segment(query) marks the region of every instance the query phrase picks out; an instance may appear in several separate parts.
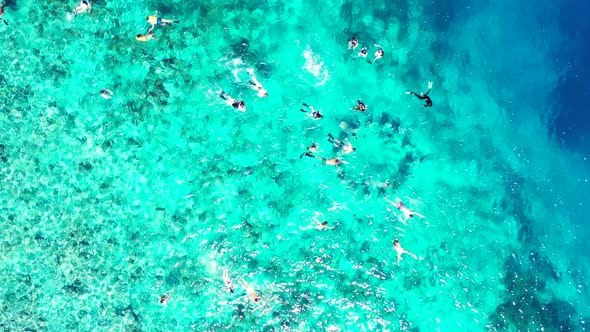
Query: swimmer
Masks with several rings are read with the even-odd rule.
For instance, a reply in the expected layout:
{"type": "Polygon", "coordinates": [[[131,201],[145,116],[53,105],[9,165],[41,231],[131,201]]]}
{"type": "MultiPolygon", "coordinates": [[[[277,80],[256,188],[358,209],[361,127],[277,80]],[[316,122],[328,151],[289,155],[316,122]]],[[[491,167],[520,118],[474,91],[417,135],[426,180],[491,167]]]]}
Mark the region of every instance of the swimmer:
{"type": "Polygon", "coordinates": [[[151,25],[153,30],[157,24],[163,26],[167,24],[175,23],[179,23],[179,21],[177,20],[164,19],[157,16],[158,15],[158,11],[156,9],[155,15],[146,17],[146,19],[151,25]]]}
{"type": "Polygon", "coordinates": [[[317,157],[323,161],[323,165],[340,166],[340,164],[348,164],[348,162],[347,162],[342,159],[338,157],[337,158],[327,159],[320,156],[317,157]]]}
{"type": "Polygon", "coordinates": [[[229,273],[227,268],[223,268],[223,280],[225,285],[230,293],[234,293],[234,290],[232,282],[229,276],[229,273]]]}
{"type": "Polygon", "coordinates": [[[366,58],[368,56],[368,52],[366,47],[363,47],[357,55],[358,55],[358,57],[366,58]]]}
{"type": "Polygon", "coordinates": [[[348,139],[349,138],[345,138],[345,142],[342,141],[334,138],[330,132],[328,135],[328,141],[334,145],[334,147],[341,149],[344,154],[349,154],[356,151],[356,148],[354,148],[348,139]]]}
{"type": "Polygon", "coordinates": [[[365,112],[367,108],[367,107],[360,99],[357,101],[357,105],[352,109],[356,111],[357,110],[363,112],[365,112]]]}
{"type": "Polygon", "coordinates": [[[335,226],[328,226],[328,222],[326,221],[320,221],[316,219],[318,218],[314,216],[315,227],[316,229],[321,231],[322,230],[330,229],[330,230],[335,228],[335,226]]]}
{"type": "Polygon", "coordinates": [[[91,4],[87,1],[84,0],[80,2],[80,3],[74,10],[74,15],[76,15],[81,14],[86,12],[90,12],[91,8],[91,4]]]}
{"type": "Polygon", "coordinates": [[[381,47],[374,53],[375,58],[374,59],[371,63],[373,63],[377,60],[382,58],[384,54],[384,52],[381,47]]]}
{"type": "Polygon", "coordinates": [[[348,44],[348,48],[353,50],[357,48],[359,44],[358,45],[358,40],[356,36],[349,40],[348,44]]]}
{"type": "Polygon", "coordinates": [[[397,264],[399,267],[400,262],[403,258],[402,257],[403,254],[407,254],[411,256],[415,259],[417,259],[417,256],[414,254],[402,248],[400,243],[397,239],[393,241],[394,250],[395,249],[397,253],[397,264]]]}
{"type": "MultiPolygon", "coordinates": [[[[155,38],[155,34],[148,31],[149,32],[144,35],[145,34],[137,34],[136,36],[136,40],[142,42],[147,42],[153,39],[154,39],[158,40],[155,38]]],[[[151,32],[151,29],[150,30],[151,32]]]]}
{"type": "Polygon", "coordinates": [[[111,99],[113,95],[113,92],[109,89],[104,89],[100,91],[100,95],[105,99],[111,99]]]}
{"type": "Polygon", "coordinates": [[[170,298],[170,296],[171,295],[165,294],[161,296],[159,300],[159,303],[164,305],[167,304],[170,298]]]}
{"type": "Polygon", "coordinates": [[[247,69],[247,71],[251,79],[249,82],[253,89],[258,91],[258,96],[261,97],[265,97],[269,96],[267,91],[263,86],[257,79],[254,73],[253,69],[247,69]]]}
{"type": "Polygon", "coordinates": [[[240,285],[245,289],[248,297],[253,301],[257,303],[261,301],[262,301],[262,297],[257,293],[251,285],[244,280],[242,277],[239,281],[240,285]]]}
{"type": "Polygon", "coordinates": [[[237,109],[242,112],[246,112],[245,103],[244,101],[238,100],[237,100],[233,98],[223,91],[221,91],[220,96],[221,98],[225,100],[226,104],[227,104],[237,109]]]}
{"type": "Polygon", "coordinates": [[[406,94],[411,94],[415,95],[418,99],[425,100],[425,105],[422,106],[425,107],[432,107],[433,105],[431,98],[428,95],[431,90],[433,86],[433,82],[432,81],[428,81],[428,90],[426,93],[422,92],[420,94],[414,93],[416,92],[407,91],[406,94]]]}
{"type": "Polygon", "coordinates": [[[413,218],[414,214],[415,215],[421,218],[425,218],[426,217],[416,211],[412,211],[407,208],[399,198],[396,198],[396,202],[394,202],[386,198],[385,199],[386,201],[394,206],[404,214],[404,220],[401,222],[405,224],[408,218],[413,218]]]}
{"type": "Polygon", "coordinates": [[[314,107],[309,105],[305,103],[301,104],[306,107],[310,108],[311,112],[309,114],[307,110],[301,109],[299,110],[309,115],[313,120],[318,120],[322,118],[323,118],[323,116],[320,112],[320,110],[315,110],[314,107]]]}
{"type": "Polygon", "coordinates": [[[391,188],[392,186],[388,178],[384,181],[380,181],[376,180],[369,179],[371,180],[366,180],[363,182],[363,186],[364,185],[376,188],[383,189],[391,188]]]}
{"type": "Polygon", "coordinates": [[[2,17],[4,13],[4,9],[5,5],[3,2],[0,2],[0,21],[2,21],[5,25],[9,25],[7,21],[2,18],[1,15],[2,17]]]}
{"type": "Polygon", "coordinates": [[[313,154],[316,153],[323,152],[319,150],[318,151],[319,145],[318,143],[312,143],[312,145],[308,147],[306,152],[305,152],[300,155],[300,159],[304,156],[310,157],[312,158],[316,158],[318,157],[313,154]]]}

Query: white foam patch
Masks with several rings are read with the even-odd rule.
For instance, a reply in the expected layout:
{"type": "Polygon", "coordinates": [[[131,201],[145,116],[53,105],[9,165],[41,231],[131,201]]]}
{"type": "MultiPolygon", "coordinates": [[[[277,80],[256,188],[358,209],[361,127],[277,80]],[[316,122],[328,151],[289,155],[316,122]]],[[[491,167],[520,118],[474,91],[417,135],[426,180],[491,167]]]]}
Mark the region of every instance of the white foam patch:
{"type": "Polygon", "coordinates": [[[325,67],[323,62],[319,59],[319,57],[314,54],[312,50],[308,48],[308,49],[303,52],[303,56],[306,60],[304,65],[302,68],[304,69],[316,77],[316,78],[321,79],[316,85],[320,86],[325,84],[329,78],[329,71],[325,67]]]}

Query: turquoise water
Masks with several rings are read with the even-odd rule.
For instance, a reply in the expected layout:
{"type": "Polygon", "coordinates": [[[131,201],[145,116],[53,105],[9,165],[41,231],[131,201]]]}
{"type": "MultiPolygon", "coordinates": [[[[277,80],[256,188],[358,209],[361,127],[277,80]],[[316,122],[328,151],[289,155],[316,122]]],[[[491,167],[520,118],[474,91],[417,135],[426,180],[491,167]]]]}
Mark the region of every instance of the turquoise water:
{"type": "Polygon", "coordinates": [[[0,327],[7,331],[37,330],[164,331],[182,330],[319,331],[574,331],[587,330],[590,316],[588,243],[588,152],[563,145],[550,126],[561,110],[553,98],[567,69],[554,58],[562,45],[586,41],[582,36],[566,36],[554,17],[562,9],[558,4],[539,2],[533,7],[509,0],[442,3],[427,1],[214,1],[195,3],[183,1],[96,1],[90,13],[67,18],[77,3],[17,1],[7,2],[4,18],[10,25],[0,25],[0,141],[1,220],[0,265],[0,327]],[[329,133],[340,139],[347,137],[358,150],[342,157],[349,163],[339,167],[320,166],[321,160],[299,157],[312,142],[320,143],[320,155],[331,159],[340,153],[325,140],[329,133]],[[144,18],[156,11],[181,23],[155,29],[157,39],[141,44],[134,37],[150,28],[144,18]],[[385,57],[370,65],[347,48],[347,40],[356,34],[371,56],[380,44],[385,57]],[[384,200],[398,198],[427,217],[402,223],[403,215],[384,200]],[[427,80],[433,80],[432,109],[403,92],[426,90],[427,80]],[[250,67],[269,92],[268,98],[258,98],[247,82],[250,67]],[[246,102],[246,113],[235,111],[217,95],[220,89],[246,102]],[[324,118],[315,122],[299,111],[302,101],[323,110],[324,118]],[[419,259],[405,256],[398,267],[392,243],[396,238],[419,259]],[[242,277],[264,298],[262,304],[251,301],[237,281],[242,277]],[[227,268],[236,287],[234,295],[223,288],[222,269],[227,268]],[[317,231],[313,218],[327,221],[334,229],[317,231]],[[360,97],[369,107],[366,113],[351,111],[360,97]],[[99,92],[106,87],[115,92],[111,100],[102,99],[99,92]],[[171,297],[165,305],[158,303],[164,293],[171,297]]]}

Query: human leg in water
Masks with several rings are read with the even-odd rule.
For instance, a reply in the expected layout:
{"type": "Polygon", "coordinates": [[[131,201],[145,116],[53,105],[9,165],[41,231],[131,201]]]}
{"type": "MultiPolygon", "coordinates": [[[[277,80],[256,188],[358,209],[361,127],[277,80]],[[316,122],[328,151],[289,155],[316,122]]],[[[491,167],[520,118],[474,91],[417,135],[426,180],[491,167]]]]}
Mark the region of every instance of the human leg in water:
{"type": "Polygon", "coordinates": [[[419,94],[416,93],[411,91],[407,91],[406,94],[411,94],[415,96],[419,99],[421,100],[425,100],[425,105],[424,103],[423,107],[432,107],[433,105],[431,98],[428,95],[432,88],[433,84],[433,82],[432,81],[428,81],[428,89],[426,93],[422,92],[419,94]]]}

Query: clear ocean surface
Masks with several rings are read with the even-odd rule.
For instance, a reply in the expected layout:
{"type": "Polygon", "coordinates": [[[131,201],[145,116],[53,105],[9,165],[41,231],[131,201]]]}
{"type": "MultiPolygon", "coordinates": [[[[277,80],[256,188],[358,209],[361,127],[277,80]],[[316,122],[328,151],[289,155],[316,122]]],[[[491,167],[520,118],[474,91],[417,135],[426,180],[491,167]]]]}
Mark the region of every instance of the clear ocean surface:
{"type": "Polygon", "coordinates": [[[583,1],[474,0],[470,1],[393,0],[93,1],[91,11],[73,16],[78,1],[4,0],[0,39],[0,331],[585,331],[590,329],[590,225],[590,144],[589,21],[590,3],[583,1]],[[180,22],[154,27],[154,39],[143,43],[135,38],[151,29],[146,17],[158,11],[159,17],[180,22]],[[315,156],[343,159],[338,167],[303,155],[313,143],[320,144],[315,156]],[[246,104],[246,112],[240,112],[220,98],[221,90],[246,104]],[[405,91],[426,92],[432,80],[432,107],[405,91]],[[425,217],[404,218],[404,212],[388,202],[397,200],[425,217]],[[329,134],[357,148],[348,154],[328,141],[329,134]],[[306,114],[304,103],[320,109],[324,117],[316,121],[306,114]],[[249,80],[253,74],[269,93],[260,98],[249,80]],[[397,265],[394,239],[409,251],[397,265]],[[368,106],[365,112],[353,111],[359,99],[368,106]],[[224,270],[233,283],[233,293],[224,285],[224,270]],[[359,47],[350,51],[348,41],[356,35],[359,47]],[[385,56],[369,64],[380,47],[385,56]],[[100,96],[103,89],[113,91],[110,100],[100,96]],[[357,56],[367,46],[368,58],[357,56]]]}

